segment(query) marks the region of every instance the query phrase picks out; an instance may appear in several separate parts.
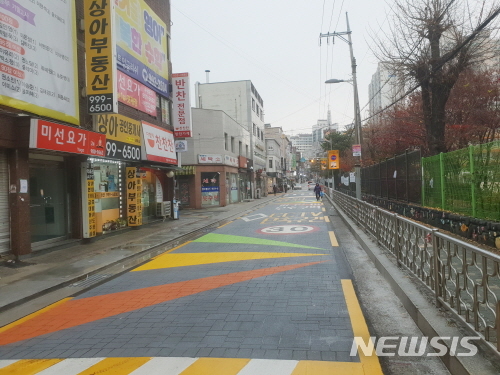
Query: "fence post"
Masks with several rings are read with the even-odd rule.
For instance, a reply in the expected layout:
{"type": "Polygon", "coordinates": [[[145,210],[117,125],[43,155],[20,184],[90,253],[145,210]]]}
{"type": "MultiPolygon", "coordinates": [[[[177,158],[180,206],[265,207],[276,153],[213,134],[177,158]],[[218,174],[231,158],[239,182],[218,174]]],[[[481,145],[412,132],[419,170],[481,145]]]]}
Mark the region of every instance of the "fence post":
{"type": "Polygon", "coordinates": [[[446,209],[445,206],[445,183],[444,164],[444,160],[442,151],[439,155],[440,171],[440,178],[441,198],[441,207],[444,211],[446,209]]]}
{"type": "Polygon", "coordinates": [[[394,184],[395,192],[395,199],[398,200],[397,182],[398,178],[397,169],[397,164],[396,155],[394,155],[394,167],[395,171],[393,173],[394,184]],[[395,177],[394,175],[395,173],[395,177]]]}
{"type": "Polygon", "coordinates": [[[409,204],[409,174],[408,155],[408,149],[406,149],[405,152],[405,165],[406,169],[405,173],[406,177],[406,199],[409,204]]]}
{"type": "Polygon", "coordinates": [[[439,257],[440,255],[437,236],[435,235],[438,230],[433,228],[431,231],[431,235],[432,251],[434,260],[433,264],[434,270],[434,291],[435,295],[436,307],[440,308],[442,305],[439,299],[441,294],[440,259],[439,257]]]}
{"type": "Polygon", "coordinates": [[[394,236],[395,234],[394,243],[394,249],[395,255],[397,259],[397,266],[401,268],[402,267],[401,262],[400,246],[399,239],[398,214],[393,214],[394,222],[394,236]]]}
{"type": "Polygon", "coordinates": [[[470,169],[471,177],[471,189],[472,211],[472,216],[476,218],[476,196],[475,175],[475,170],[474,159],[473,150],[474,146],[470,145],[469,148],[470,169]]]}

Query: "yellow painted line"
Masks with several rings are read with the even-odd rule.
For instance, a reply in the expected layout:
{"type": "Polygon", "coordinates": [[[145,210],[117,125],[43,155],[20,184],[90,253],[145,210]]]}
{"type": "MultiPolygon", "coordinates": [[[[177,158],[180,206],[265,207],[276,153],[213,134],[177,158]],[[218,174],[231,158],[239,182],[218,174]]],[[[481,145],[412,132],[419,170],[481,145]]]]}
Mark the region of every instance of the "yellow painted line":
{"type": "Polygon", "coordinates": [[[218,227],[219,228],[221,228],[233,222],[234,221],[230,221],[230,222],[224,224],[218,227]]]}
{"type": "Polygon", "coordinates": [[[123,375],[127,375],[129,374],[151,360],[151,357],[142,357],[140,358],[107,358],[92,366],[84,371],[79,373],[78,375],[89,375],[104,374],[123,375]]]}
{"type": "Polygon", "coordinates": [[[332,246],[336,247],[340,246],[339,245],[334,232],[333,231],[329,231],[329,235],[332,246]]]}
{"type": "Polygon", "coordinates": [[[337,362],[315,361],[300,361],[294,370],[291,375],[360,375],[372,375],[369,373],[364,373],[362,363],[350,362],[337,362]]]}
{"type": "Polygon", "coordinates": [[[20,360],[10,365],[0,369],[0,375],[34,375],[64,360],[62,359],[23,359],[25,360],[20,360]]]}
{"type": "Polygon", "coordinates": [[[251,359],[243,359],[235,358],[237,359],[214,358],[200,358],[194,363],[185,370],[178,375],[235,375],[243,369],[248,363],[251,359]]]}
{"type": "MultiPolygon", "coordinates": [[[[354,337],[361,337],[364,342],[367,343],[371,342],[370,334],[360,306],[351,280],[345,279],[341,281],[343,291],[350,319],[354,337]]],[[[372,351],[372,355],[366,356],[362,351],[358,350],[358,355],[363,366],[364,372],[365,374],[374,375],[383,375],[379,360],[374,350],[372,351]]]]}
{"type": "Polygon", "coordinates": [[[325,223],[326,222],[330,222],[329,217],[328,216],[324,216],[325,223]]]}
{"type": "Polygon", "coordinates": [[[326,208],[323,207],[321,208],[323,212],[326,212],[326,208]]]}
{"type": "Polygon", "coordinates": [[[0,328],[0,333],[1,333],[10,329],[27,321],[56,307],[59,305],[64,303],[72,299],[70,296],[69,298],[65,298],[46,307],[37,311],[18,320],[0,328]]]}
{"type": "Polygon", "coordinates": [[[324,256],[328,254],[293,253],[261,252],[222,252],[218,253],[194,253],[172,254],[164,255],[133,270],[134,271],[141,271],[157,269],[198,265],[219,263],[237,261],[267,259],[293,257],[316,256],[324,256]]]}
{"type": "MultiPolygon", "coordinates": [[[[151,257],[151,262],[152,261],[160,257],[170,253],[192,242],[193,241],[188,241],[171,249],[156,256],[152,258],[151,257]]],[[[136,269],[132,270],[133,271],[136,269]]]]}

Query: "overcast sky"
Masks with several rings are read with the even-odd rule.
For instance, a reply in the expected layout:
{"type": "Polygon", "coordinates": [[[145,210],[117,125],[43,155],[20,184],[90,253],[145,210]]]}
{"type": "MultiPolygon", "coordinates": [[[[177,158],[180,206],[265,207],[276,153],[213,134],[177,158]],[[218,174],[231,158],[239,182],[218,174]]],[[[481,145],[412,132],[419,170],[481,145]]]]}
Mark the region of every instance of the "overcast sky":
{"type": "MultiPolygon", "coordinates": [[[[328,78],[351,79],[351,70],[348,44],[337,38],[334,45],[323,38],[319,46],[319,33],[342,32],[347,30],[345,13],[348,11],[354,51],[358,66],[358,86],[361,109],[368,103],[368,85],[377,67],[376,60],[370,50],[371,36],[384,30],[389,22],[386,12],[391,7],[382,0],[189,0],[171,0],[172,17],[171,42],[173,73],[189,72],[191,77],[192,103],[194,107],[194,85],[195,81],[206,82],[206,69],[210,70],[210,82],[251,80],[264,101],[265,121],[273,126],[281,126],[287,134],[307,133],[318,119],[326,119],[329,105],[332,113],[332,121],[344,125],[352,122],[354,110],[352,85],[348,83],[323,84],[328,78]]],[[[367,117],[367,107],[362,113],[362,118],[367,117]]]]}

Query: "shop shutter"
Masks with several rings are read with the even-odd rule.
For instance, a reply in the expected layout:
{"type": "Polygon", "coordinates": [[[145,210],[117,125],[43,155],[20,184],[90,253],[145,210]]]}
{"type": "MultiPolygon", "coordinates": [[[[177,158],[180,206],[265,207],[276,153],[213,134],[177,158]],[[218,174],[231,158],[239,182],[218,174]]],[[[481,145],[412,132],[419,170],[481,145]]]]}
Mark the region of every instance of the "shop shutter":
{"type": "Polygon", "coordinates": [[[10,252],[10,220],[8,198],[9,198],[8,187],[9,176],[8,175],[8,168],[7,159],[5,151],[0,150],[0,253],[6,252],[10,252]]]}

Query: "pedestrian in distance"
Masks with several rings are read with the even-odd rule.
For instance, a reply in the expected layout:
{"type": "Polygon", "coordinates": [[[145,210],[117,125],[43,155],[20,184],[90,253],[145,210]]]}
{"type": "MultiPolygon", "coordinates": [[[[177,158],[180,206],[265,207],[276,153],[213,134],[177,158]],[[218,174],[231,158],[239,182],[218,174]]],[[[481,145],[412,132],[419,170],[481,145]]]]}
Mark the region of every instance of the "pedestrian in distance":
{"type": "Polygon", "coordinates": [[[316,187],[315,185],[314,190],[316,197],[317,201],[321,200],[320,199],[322,190],[320,185],[318,184],[320,183],[316,183],[316,187]]]}
{"type": "Polygon", "coordinates": [[[273,190],[275,197],[277,192],[278,191],[278,187],[275,185],[273,185],[273,190]]]}

